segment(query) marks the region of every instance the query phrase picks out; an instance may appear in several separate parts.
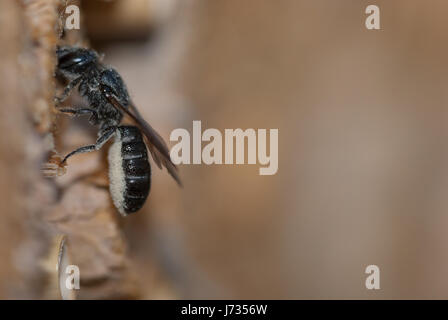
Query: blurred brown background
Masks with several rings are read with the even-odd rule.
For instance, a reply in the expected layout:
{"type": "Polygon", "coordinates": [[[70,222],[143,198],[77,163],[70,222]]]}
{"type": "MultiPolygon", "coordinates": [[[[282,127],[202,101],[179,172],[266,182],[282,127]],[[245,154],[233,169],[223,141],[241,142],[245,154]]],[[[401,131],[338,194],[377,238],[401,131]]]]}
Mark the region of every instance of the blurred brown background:
{"type": "MultiPolygon", "coordinates": [[[[192,120],[201,120],[203,128],[279,128],[279,170],[275,176],[258,176],[258,166],[183,165],[179,168],[186,187],[179,190],[166,173],[154,168],[152,191],[147,204],[141,212],[120,220],[130,271],[137,280],[140,298],[263,298],[308,299],[448,298],[448,150],[447,113],[448,37],[445,14],[448,4],[442,0],[423,1],[295,0],[133,1],[117,1],[83,5],[81,32],[94,48],[106,54],[105,62],[114,66],[123,75],[133,99],[146,118],[167,140],[172,129],[185,128],[192,132],[192,120]],[[370,31],[365,28],[365,8],[372,3],[381,8],[381,31],[370,31]],[[381,290],[366,290],[364,269],[371,264],[379,265],[381,272],[381,290]],[[138,8],[139,18],[130,23],[133,9],[138,8]],[[128,8],[117,10],[116,5],[128,8]]],[[[22,210],[10,201],[14,194],[28,194],[19,186],[4,181],[14,181],[8,142],[19,152],[33,141],[23,139],[21,144],[12,142],[14,129],[0,122],[1,138],[1,171],[0,259],[0,293],[2,298],[44,298],[44,283],[27,281],[16,257],[28,234],[37,228],[12,213],[22,210]]],[[[39,256],[45,257],[45,245],[34,245],[29,263],[38,265],[39,256]]],[[[2,94],[2,114],[19,113],[2,94]]],[[[2,61],[6,68],[16,61],[12,52],[2,61]]],[[[3,41],[10,31],[0,27],[3,41]]],[[[2,12],[0,25],[6,23],[2,12]]]]}

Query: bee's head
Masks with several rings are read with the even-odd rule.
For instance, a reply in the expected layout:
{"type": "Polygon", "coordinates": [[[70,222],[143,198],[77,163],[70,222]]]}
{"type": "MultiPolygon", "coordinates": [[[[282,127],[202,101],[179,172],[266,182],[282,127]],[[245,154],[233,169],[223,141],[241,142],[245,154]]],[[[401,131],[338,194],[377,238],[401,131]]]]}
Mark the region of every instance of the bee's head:
{"type": "Polygon", "coordinates": [[[81,75],[89,70],[94,63],[95,65],[98,61],[98,54],[93,50],[82,48],[66,46],[62,46],[57,48],[58,67],[58,71],[64,74],[69,75],[77,76],[81,75]]]}

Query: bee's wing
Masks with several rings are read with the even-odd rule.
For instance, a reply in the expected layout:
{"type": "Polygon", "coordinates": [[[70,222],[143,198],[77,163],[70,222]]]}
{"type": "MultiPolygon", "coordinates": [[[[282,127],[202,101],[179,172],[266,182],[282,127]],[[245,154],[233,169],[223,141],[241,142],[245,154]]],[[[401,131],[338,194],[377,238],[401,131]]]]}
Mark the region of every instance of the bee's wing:
{"type": "Polygon", "coordinates": [[[108,93],[104,93],[106,97],[111,104],[119,110],[130,116],[140,128],[146,137],[148,141],[148,148],[150,152],[153,159],[159,168],[162,169],[162,166],[166,167],[169,173],[175,180],[180,186],[183,186],[177,172],[177,167],[172,162],[170,157],[168,148],[162,137],[146,122],[140,114],[136,107],[131,103],[129,105],[129,109],[125,107],[112,95],[108,93]]]}

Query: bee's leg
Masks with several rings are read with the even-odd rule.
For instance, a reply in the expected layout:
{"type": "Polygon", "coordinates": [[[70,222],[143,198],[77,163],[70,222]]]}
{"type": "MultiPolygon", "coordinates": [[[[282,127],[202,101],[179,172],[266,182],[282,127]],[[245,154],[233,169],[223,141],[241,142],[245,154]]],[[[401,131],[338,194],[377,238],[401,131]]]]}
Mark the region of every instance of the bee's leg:
{"type": "Polygon", "coordinates": [[[59,104],[66,100],[72,89],[81,81],[82,77],[78,77],[70,82],[68,84],[64,89],[63,93],[59,97],[55,97],[55,100],[57,104],[59,104]]]}
{"type": "Polygon", "coordinates": [[[65,156],[61,163],[63,163],[62,164],[66,162],[68,158],[76,154],[84,153],[98,150],[115,134],[117,127],[115,126],[111,126],[113,127],[109,127],[102,132],[102,134],[97,140],[95,144],[81,147],[71,152],[65,156]]]}
{"type": "Polygon", "coordinates": [[[72,114],[76,116],[86,115],[87,114],[91,114],[89,121],[92,124],[98,124],[98,114],[96,110],[95,109],[87,108],[61,108],[57,110],[63,113],[67,113],[72,114]]]}

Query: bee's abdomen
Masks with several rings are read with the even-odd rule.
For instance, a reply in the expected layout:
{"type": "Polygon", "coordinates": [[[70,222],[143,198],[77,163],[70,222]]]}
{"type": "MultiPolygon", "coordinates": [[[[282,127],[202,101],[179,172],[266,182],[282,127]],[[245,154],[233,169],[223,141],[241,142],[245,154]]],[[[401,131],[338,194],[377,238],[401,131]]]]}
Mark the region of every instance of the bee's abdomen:
{"type": "Polygon", "coordinates": [[[144,204],[149,193],[150,187],[151,169],[148,160],[146,147],[139,129],[133,126],[122,126],[118,128],[116,139],[109,152],[109,162],[110,170],[109,170],[111,194],[115,205],[122,214],[128,214],[138,211],[144,204]]]}

